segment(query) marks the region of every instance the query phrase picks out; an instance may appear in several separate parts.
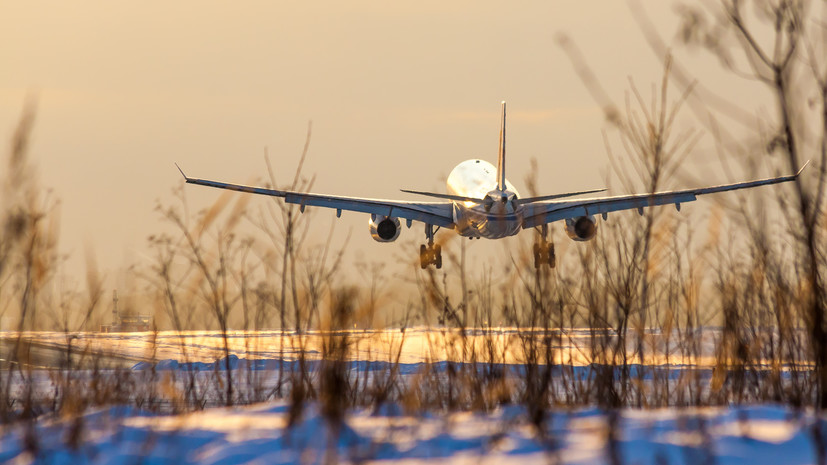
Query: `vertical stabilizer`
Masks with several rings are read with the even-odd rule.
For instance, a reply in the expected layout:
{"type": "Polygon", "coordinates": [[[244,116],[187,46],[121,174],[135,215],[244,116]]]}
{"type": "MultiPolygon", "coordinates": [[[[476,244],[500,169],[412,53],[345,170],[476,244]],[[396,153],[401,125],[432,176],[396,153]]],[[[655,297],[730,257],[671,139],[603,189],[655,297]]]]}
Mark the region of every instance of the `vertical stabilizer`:
{"type": "Polygon", "coordinates": [[[506,190],[505,173],[505,156],[506,152],[505,148],[506,142],[506,102],[502,100],[501,130],[500,132],[499,149],[497,171],[497,189],[501,191],[506,190]]]}

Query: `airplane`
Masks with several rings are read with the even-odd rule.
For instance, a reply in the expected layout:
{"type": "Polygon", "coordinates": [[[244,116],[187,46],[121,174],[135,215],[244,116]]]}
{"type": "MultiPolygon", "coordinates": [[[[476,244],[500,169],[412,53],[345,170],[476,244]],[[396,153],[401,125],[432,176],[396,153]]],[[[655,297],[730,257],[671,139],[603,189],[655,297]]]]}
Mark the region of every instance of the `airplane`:
{"type": "Polygon", "coordinates": [[[805,164],[793,175],[709,187],[652,193],[571,199],[566,198],[605,191],[604,188],[523,198],[506,178],[506,104],[503,100],[497,166],[480,159],[466,160],[457,165],[447,178],[447,194],[401,189],[405,192],[440,199],[436,202],[417,202],[349,197],[300,192],[242,185],[188,177],[176,163],[177,168],[187,183],[210,187],[283,198],[285,202],[299,205],[302,213],[307,206],[335,209],[338,218],[344,210],[370,214],[369,230],[373,239],[379,242],[393,242],[399,237],[401,230],[400,219],[404,219],[409,229],[414,221],[424,223],[426,244],[420,245],[420,263],[422,270],[433,264],[439,270],[442,266],[441,245],[433,243],[435,234],[441,228],[452,229],[461,236],[471,239],[497,239],[515,235],[526,229],[535,229],[538,233],[533,249],[535,267],[556,266],[554,244],[548,240],[548,224],[563,220],[566,235],[574,241],[590,241],[597,235],[597,221],[594,215],[600,215],[605,222],[608,213],[625,210],[637,210],[642,216],[644,208],[672,204],[680,211],[681,204],[697,200],[697,196],[792,181],[796,180],[809,162],[805,164]]]}

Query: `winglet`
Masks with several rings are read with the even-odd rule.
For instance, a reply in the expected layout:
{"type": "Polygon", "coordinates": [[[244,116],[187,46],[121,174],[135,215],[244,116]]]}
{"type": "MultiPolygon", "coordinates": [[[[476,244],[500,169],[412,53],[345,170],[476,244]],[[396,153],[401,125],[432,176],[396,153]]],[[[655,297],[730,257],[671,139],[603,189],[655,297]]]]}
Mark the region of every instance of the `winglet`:
{"type": "Polygon", "coordinates": [[[807,160],[798,171],[795,176],[797,178],[809,164],[811,160],[807,160]]]}
{"type": "Polygon", "coordinates": [[[178,164],[176,163],[174,163],[176,167],[179,171],[186,181],[190,180],[189,179],[185,174],[178,164]]]}

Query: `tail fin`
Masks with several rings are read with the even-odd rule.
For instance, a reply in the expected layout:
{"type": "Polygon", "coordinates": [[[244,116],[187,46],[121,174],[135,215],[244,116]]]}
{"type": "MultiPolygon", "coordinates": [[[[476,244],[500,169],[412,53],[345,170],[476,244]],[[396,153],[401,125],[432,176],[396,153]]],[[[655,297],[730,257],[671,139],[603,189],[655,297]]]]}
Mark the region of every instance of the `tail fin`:
{"type": "Polygon", "coordinates": [[[505,165],[505,158],[506,152],[505,148],[506,144],[506,102],[502,100],[502,106],[501,127],[499,145],[498,163],[497,172],[497,189],[501,191],[506,190],[505,165]]]}

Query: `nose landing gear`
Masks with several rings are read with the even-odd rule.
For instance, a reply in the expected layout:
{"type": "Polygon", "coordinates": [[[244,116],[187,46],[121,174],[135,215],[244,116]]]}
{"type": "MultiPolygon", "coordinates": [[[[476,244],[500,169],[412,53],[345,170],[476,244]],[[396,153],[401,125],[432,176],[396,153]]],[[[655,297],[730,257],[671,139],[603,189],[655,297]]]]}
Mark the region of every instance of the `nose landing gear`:
{"type": "Polygon", "coordinates": [[[551,268],[556,268],[556,257],[554,243],[547,240],[548,233],[548,229],[547,225],[542,225],[537,242],[536,241],[533,247],[534,259],[534,265],[537,270],[543,265],[546,264],[551,268]]]}
{"type": "Polygon", "coordinates": [[[426,269],[429,265],[433,264],[437,269],[441,269],[442,265],[441,246],[437,244],[434,244],[434,236],[435,232],[432,224],[425,224],[425,232],[428,242],[427,246],[423,244],[420,247],[420,264],[422,269],[426,269]]]}

